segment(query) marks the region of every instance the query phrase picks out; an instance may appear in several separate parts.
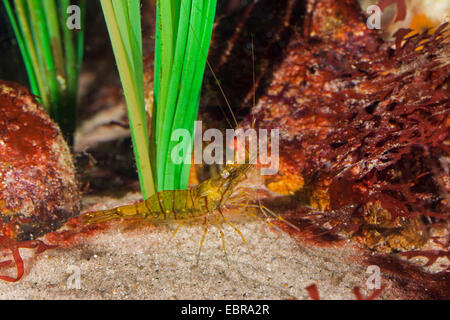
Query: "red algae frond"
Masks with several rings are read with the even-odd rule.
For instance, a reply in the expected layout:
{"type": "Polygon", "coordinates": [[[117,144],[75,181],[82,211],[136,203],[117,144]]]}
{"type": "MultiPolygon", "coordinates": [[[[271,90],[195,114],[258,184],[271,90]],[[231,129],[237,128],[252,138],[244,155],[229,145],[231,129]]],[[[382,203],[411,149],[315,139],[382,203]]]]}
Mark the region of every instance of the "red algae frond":
{"type": "Polygon", "coordinates": [[[404,20],[406,18],[407,12],[406,0],[380,0],[377,5],[381,8],[382,12],[387,7],[392,4],[396,4],[397,8],[397,10],[395,22],[404,20]]]}
{"type": "MultiPolygon", "coordinates": [[[[424,257],[428,260],[424,266],[425,267],[427,267],[432,265],[436,262],[438,258],[445,257],[450,261],[450,253],[447,249],[447,251],[439,250],[418,250],[416,251],[412,251],[402,252],[401,255],[406,257],[407,259],[411,259],[419,256],[424,257]]],[[[447,272],[450,271],[450,267],[449,265],[446,269],[447,272]]]]}
{"type": "Polygon", "coordinates": [[[361,294],[360,289],[359,287],[355,287],[353,290],[353,292],[356,298],[356,300],[374,300],[383,292],[384,288],[376,289],[367,297],[365,297],[361,294]]]}
{"type": "MultiPolygon", "coordinates": [[[[8,276],[0,275],[0,279],[9,282],[15,282],[19,281],[22,277],[24,273],[24,264],[19,251],[20,248],[36,249],[36,254],[39,254],[49,249],[55,248],[57,246],[48,245],[43,242],[39,240],[17,241],[9,237],[4,235],[0,235],[0,252],[6,250],[10,250],[12,255],[13,260],[0,261],[0,269],[10,267],[13,261],[17,271],[16,277],[12,277],[8,276]]],[[[0,229],[1,231],[3,226],[0,221],[0,229]]]]}
{"type": "Polygon", "coordinates": [[[96,234],[103,230],[107,229],[111,224],[111,222],[106,222],[98,224],[87,225],[83,222],[81,217],[75,217],[67,221],[63,227],[56,231],[49,233],[45,236],[45,240],[62,248],[68,247],[72,247],[78,244],[83,241],[87,238],[96,234]]]}
{"type": "Polygon", "coordinates": [[[317,285],[313,284],[305,288],[307,291],[309,295],[312,300],[320,300],[320,295],[318,290],[317,285]]]}
{"type": "MultiPolygon", "coordinates": [[[[353,294],[355,295],[356,300],[375,300],[383,292],[384,288],[382,287],[379,289],[375,289],[369,296],[365,297],[363,296],[359,287],[355,287],[353,290],[353,294]]],[[[316,284],[313,284],[305,288],[307,290],[308,294],[312,300],[321,300],[320,296],[319,291],[316,284]]]]}

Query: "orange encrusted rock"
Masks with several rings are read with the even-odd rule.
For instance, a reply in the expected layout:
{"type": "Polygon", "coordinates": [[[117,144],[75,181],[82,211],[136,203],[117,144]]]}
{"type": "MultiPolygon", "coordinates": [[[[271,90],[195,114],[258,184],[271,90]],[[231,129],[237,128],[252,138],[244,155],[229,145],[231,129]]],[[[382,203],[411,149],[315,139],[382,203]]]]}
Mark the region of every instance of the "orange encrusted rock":
{"type": "MultiPolygon", "coordinates": [[[[252,110],[250,118],[256,120],[256,128],[280,128],[280,178],[287,184],[286,177],[299,177],[304,187],[293,196],[303,200],[308,213],[298,213],[335,233],[346,232],[373,250],[385,252],[414,250],[423,246],[432,228],[448,228],[448,183],[449,135],[448,124],[449,100],[450,46],[445,40],[447,25],[443,25],[432,33],[409,34],[411,30],[402,29],[396,32],[396,42],[383,42],[378,32],[367,28],[364,16],[354,0],[337,1],[322,0],[308,2],[308,11],[302,33],[292,34],[282,61],[274,72],[270,85],[252,110]]],[[[270,183],[275,177],[270,177],[268,187],[277,192],[270,183]]]]}
{"type": "Polygon", "coordinates": [[[60,129],[49,117],[41,106],[25,87],[11,82],[0,81],[0,235],[19,240],[30,240],[38,237],[61,226],[67,219],[79,213],[80,196],[76,179],[75,170],[70,151],[62,136],[60,129]]]}

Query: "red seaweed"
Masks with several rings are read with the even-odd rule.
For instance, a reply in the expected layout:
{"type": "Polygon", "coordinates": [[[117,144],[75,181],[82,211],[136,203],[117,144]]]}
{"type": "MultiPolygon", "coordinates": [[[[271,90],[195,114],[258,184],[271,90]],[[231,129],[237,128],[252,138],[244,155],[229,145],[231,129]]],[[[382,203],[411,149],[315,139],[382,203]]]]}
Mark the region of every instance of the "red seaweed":
{"type": "Polygon", "coordinates": [[[360,289],[359,287],[355,287],[353,290],[353,292],[356,298],[356,300],[373,300],[377,298],[382,292],[384,289],[383,287],[379,289],[375,289],[368,297],[365,297],[361,294],[360,289]]]}
{"type": "Polygon", "coordinates": [[[397,10],[395,22],[404,20],[406,17],[407,12],[407,8],[405,0],[379,0],[378,5],[383,12],[385,10],[384,9],[390,5],[395,3],[397,6],[397,10]]]}
{"type": "MultiPolygon", "coordinates": [[[[436,250],[418,250],[416,251],[412,251],[402,252],[401,255],[405,256],[408,260],[414,257],[421,256],[427,258],[427,263],[423,266],[426,267],[430,266],[434,264],[438,258],[442,257],[446,257],[449,261],[450,263],[450,252],[448,251],[436,250]]],[[[448,266],[446,270],[450,271],[450,266],[448,266]]]]}
{"type": "Polygon", "coordinates": [[[428,299],[432,300],[441,299],[450,299],[450,274],[445,271],[434,273],[425,272],[422,267],[416,265],[392,255],[380,254],[365,254],[359,262],[365,265],[376,265],[380,268],[383,279],[387,280],[392,284],[389,289],[390,292],[401,299],[428,299]]]}
{"type": "MultiPolygon", "coordinates": [[[[19,250],[21,248],[36,249],[36,253],[39,254],[49,249],[55,248],[57,246],[48,245],[41,241],[37,240],[17,241],[6,236],[0,236],[0,250],[4,250],[7,249],[11,251],[17,272],[16,278],[13,277],[0,275],[0,279],[9,282],[15,282],[19,281],[22,277],[24,273],[24,264],[21,256],[19,250]]],[[[10,267],[12,261],[10,260],[0,262],[0,268],[10,267]]]]}
{"type": "Polygon", "coordinates": [[[306,289],[308,293],[311,298],[311,299],[316,300],[321,300],[320,297],[319,291],[318,290],[317,285],[313,284],[305,288],[306,289]]]}
{"type": "Polygon", "coordinates": [[[20,224],[19,218],[15,217],[8,223],[4,223],[0,220],[0,253],[7,250],[11,251],[12,256],[13,260],[0,261],[0,269],[10,267],[13,261],[15,265],[17,271],[16,278],[13,277],[0,275],[0,279],[9,282],[16,282],[21,279],[24,273],[24,264],[22,258],[20,254],[19,249],[23,248],[30,249],[36,249],[36,254],[39,254],[49,249],[52,249],[58,247],[55,245],[46,245],[43,241],[39,240],[30,240],[20,241],[13,238],[14,234],[13,229],[15,229],[18,222],[20,224]]]}
{"type": "MultiPolygon", "coordinates": [[[[381,289],[375,289],[367,298],[362,295],[359,287],[355,287],[353,290],[356,300],[373,300],[377,298],[383,292],[384,288],[384,287],[379,288],[381,289]]],[[[312,300],[321,300],[319,292],[316,284],[313,284],[305,288],[307,291],[309,295],[312,300]]]]}
{"type": "Polygon", "coordinates": [[[56,231],[49,233],[45,236],[46,241],[48,241],[53,244],[55,244],[62,248],[67,247],[71,247],[77,244],[81,241],[107,228],[111,225],[111,222],[106,222],[98,224],[91,225],[87,225],[83,223],[81,217],[75,217],[67,221],[65,225],[60,229],[56,231]]]}

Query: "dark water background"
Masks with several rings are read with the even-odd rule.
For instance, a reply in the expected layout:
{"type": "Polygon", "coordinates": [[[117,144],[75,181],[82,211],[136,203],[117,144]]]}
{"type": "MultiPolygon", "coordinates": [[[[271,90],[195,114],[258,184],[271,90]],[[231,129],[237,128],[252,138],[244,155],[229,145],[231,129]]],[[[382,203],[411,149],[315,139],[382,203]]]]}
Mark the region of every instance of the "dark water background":
{"type": "Polygon", "coordinates": [[[4,7],[3,3],[0,3],[0,80],[15,81],[20,83],[28,87],[28,82],[25,67],[16,40],[4,7]]]}

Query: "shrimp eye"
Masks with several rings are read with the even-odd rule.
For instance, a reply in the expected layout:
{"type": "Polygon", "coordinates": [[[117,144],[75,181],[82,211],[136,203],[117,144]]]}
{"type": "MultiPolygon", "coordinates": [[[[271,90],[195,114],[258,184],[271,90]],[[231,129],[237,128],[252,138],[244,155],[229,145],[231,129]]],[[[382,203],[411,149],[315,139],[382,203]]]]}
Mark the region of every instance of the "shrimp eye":
{"type": "Polygon", "coordinates": [[[224,179],[228,178],[230,176],[230,172],[226,170],[223,170],[221,173],[221,177],[224,179]]]}

